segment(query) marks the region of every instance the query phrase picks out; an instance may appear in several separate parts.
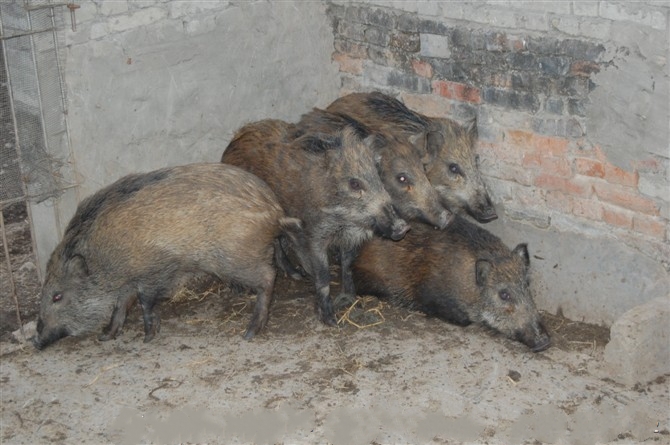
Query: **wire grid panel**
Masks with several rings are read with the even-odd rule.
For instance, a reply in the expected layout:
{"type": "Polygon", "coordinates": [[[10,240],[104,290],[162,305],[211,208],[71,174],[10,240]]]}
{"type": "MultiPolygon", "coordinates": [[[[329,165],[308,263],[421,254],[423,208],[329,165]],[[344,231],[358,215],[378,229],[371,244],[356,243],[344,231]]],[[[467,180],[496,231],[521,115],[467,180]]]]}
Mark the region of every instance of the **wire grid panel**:
{"type": "Polygon", "coordinates": [[[63,27],[63,6],[43,7],[45,2],[24,2],[0,3],[0,18],[6,73],[11,109],[9,114],[13,117],[16,143],[7,158],[15,160],[0,182],[8,197],[0,196],[0,203],[16,197],[17,193],[23,189],[26,198],[38,203],[58,195],[63,186],[58,179],[63,176],[59,170],[67,154],[67,136],[64,112],[64,97],[59,52],[58,29],[63,27]]]}
{"type": "MultiPolygon", "coordinates": [[[[19,162],[18,145],[17,145],[13,114],[9,94],[9,79],[7,74],[4,41],[0,41],[0,46],[0,207],[4,207],[3,204],[16,201],[24,197],[24,192],[21,182],[21,172],[19,162]]],[[[5,5],[0,5],[0,14],[5,7],[5,5]]]]}

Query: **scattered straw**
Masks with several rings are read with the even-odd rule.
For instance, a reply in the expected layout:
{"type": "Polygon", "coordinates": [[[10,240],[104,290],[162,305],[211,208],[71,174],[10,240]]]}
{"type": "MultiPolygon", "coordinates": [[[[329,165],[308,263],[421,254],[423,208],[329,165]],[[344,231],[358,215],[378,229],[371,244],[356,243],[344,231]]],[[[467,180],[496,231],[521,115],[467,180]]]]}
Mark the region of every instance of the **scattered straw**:
{"type": "Polygon", "coordinates": [[[377,300],[373,297],[357,297],[355,301],[346,309],[342,316],[338,319],[337,323],[340,324],[346,322],[360,329],[364,329],[379,325],[385,322],[385,319],[382,313],[382,311],[384,304],[379,301],[375,307],[365,309],[365,306],[372,301],[377,300]],[[358,306],[360,306],[359,313],[357,318],[377,318],[377,321],[364,324],[360,323],[352,318],[354,314],[354,309],[358,306]]]}

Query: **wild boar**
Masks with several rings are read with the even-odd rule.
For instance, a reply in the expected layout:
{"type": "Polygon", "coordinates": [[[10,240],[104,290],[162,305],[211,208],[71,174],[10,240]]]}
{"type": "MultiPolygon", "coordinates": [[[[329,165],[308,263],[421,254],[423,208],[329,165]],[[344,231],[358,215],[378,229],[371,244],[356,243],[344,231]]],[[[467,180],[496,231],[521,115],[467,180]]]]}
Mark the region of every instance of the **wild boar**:
{"type": "Polygon", "coordinates": [[[376,131],[386,134],[393,134],[399,137],[414,141],[417,148],[425,152],[424,162],[427,177],[438,192],[444,206],[454,213],[466,212],[480,222],[487,222],[498,218],[477,165],[477,159],[474,148],[477,138],[477,127],[475,121],[465,127],[450,119],[425,116],[410,109],[397,99],[379,92],[370,93],[353,93],[338,99],[328,106],[327,111],[346,115],[359,121],[376,131]]]}
{"type": "Polygon", "coordinates": [[[477,225],[457,216],[444,231],[436,231],[425,225],[415,225],[404,239],[396,242],[374,239],[364,245],[352,267],[353,278],[359,294],[377,296],[398,305],[407,306],[458,325],[481,323],[530,347],[535,352],[549,348],[550,339],[536,308],[529,286],[529,256],[526,244],[520,244],[510,251],[499,238],[477,225]]]}
{"type": "Polygon", "coordinates": [[[186,276],[201,273],[227,280],[252,290],[257,296],[255,308],[245,336],[249,340],[264,327],[267,321],[276,273],[273,264],[273,253],[278,236],[283,233],[300,241],[300,221],[286,216],[271,189],[260,179],[246,171],[229,165],[214,163],[186,165],[126,176],[82,201],[66,229],[63,238],[50,257],[42,292],[35,346],[40,349],[65,336],[78,336],[95,331],[107,323],[100,340],[115,338],[121,331],[129,308],[138,300],[143,312],[145,342],[150,341],[159,330],[160,320],[154,309],[156,304],[171,297],[177,283],[186,276]]]}
{"type": "Polygon", "coordinates": [[[334,135],[315,134],[305,135],[291,140],[285,123],[267,120],[249,124],[240,129],[223,153],[222,161],[244,168],[266,181],[274,191],[287,215],[297,218],[302,222],[304,242],[291,244],[302,267],[313,278],[316,290],[316,306],[320,318],[325,324],[335,325],[336,321],[330,294],[330,281],[328,252],[330,248],[338,249],[340,254],[344,298],[350,298],[356,291],[345,286],[353,287],[350,266],[361,244],[376,234],[394,239],[401,239],[409,229],[408,224],[398,216],[377,172],[375,156],[371,148],[372,140],[358,138],[352,129],[346,128],[334,135]]]}
{"type": "Polygon", "coordinates": [[[378,171],[384,185],[393,200],[393,204],[402,218],[409,221],[416,220],[432,225],[439,229],[443,229],[450,222],[452,215],[441,203],[438,193],[433,187],[426,176],[421,159],[421,153],[409,141],[400,139],[391,134],[385,134],[377,132],[354,119],[342,114],[328,112],[315,108],[310,112],[303,115],[298,123],[294,125],[296,134],[334,134],[348,126],[354,129],[359,137],[363,138],[372,137],[372,147],[375,153],[379,155],[378,171]]]}

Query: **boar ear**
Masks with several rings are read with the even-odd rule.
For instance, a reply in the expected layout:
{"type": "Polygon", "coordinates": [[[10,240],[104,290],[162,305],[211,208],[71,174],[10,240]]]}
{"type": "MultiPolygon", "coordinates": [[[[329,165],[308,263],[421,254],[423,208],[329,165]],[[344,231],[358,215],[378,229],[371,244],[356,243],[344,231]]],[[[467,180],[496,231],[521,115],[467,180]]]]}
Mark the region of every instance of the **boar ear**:
{"type": "Polygon", "coordinates": [[[75,255],[67,261],[66,266],[67,273],[72,277],[79,278],[85,277],[89,275],[89,271],[85,260],[83,256],[77,254],[75,255]]]}
{"type": "Polygon", "coordinates": [[[492,266],[488,260],[481,259],[476,261],[476,282],[478,286],[485,286],[490,271],[492,266]]]}
{"type": "Polygon", "coordinates": [[[478,137],[478,129],[476,117],[469,121],[466,125],[466,130],[468,137],[473,144],[477,139],[478,137]]]}
{"type": "Polygon", "coordinates": [[[445,142],[445,137],[441,132],[437,131],[431,131],[426,134],[426,150],[431,159],[435,158],[440,151],[445,142]]]}
{"type": "Polygon", "coordinates": [[[518,256],[522,258],[523,261],[525,266],[528,267],[530,264],[530,260],[526,242],[521,244],[517,245],[515,249],[512,252],[513,254],[518,256]]]}
{"type": "Polygon", "coordinates": [[[419,132],[421,133],[414,134],[409,137],[408,140],[413,147],[420,158],[423,165],[425,166],[433,162],[436,154],[435,149],[429,150],[427,134],[426,132],[419,132]]]}

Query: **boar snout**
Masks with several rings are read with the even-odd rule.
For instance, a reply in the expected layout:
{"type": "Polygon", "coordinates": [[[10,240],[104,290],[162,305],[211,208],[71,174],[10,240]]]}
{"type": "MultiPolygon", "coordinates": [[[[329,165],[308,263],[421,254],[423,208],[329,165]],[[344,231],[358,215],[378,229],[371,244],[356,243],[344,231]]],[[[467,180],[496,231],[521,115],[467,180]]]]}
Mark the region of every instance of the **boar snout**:
{"type": "Polygon", "coordinates": [[[485,223],[490,222],[498,218],[495,208],[488,195],[486,195],[480,199],[480,203],[474,210],[469,212],[477,221],[481,223],[485,223]]]}
{"type": "Polygon", "coordinates": [[[35,336],[30,339],[37,350],[41,350],[55,342],[60,339],[66,337],[70,335],[69,331],[66,328],[62,327],[55,329],[48,330],[47,328],[45,331],[45,325],[40,317],[37,322],[37,332],[35,336]]]}
{"type": "Polygon", "coordinates": [[[442,212],[441,212],[439,216],[437,228],[441,230],[445,229],[453,220],[454,218],[454,214],[446,209],[442,212]]]}
{"type": "Polygon", "coordinates": [[[517,332],[516,336],[518,340],[528,346],[532,352],[540,352],[548,349],[551,345],[551,339],[546,329],[542,323],[538,323],[527,329],[517,332]]]}

